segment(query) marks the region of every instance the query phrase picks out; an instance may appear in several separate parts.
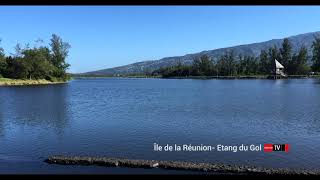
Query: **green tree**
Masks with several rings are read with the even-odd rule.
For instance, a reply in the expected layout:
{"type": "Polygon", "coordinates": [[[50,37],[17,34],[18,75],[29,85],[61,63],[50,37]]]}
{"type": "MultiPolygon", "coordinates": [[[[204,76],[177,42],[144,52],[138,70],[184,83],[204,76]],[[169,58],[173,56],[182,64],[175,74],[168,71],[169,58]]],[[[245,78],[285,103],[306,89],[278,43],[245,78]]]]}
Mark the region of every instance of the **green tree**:
{"type": "Polygon", "coordinates": [[[66,58],[68,54],[70,46],[68,43],[62,41],[60,37],[56,35],[52,35],[50,46],[51,49],[45,46],[41,46],[42,40],[37,40],[34,47],[30,48],[29,44],[26,44],[24,48],[18,43],[15,47],[15,53],[7,57],[5,56],[3,48],[0,48],[0,76],[9,78],[22,79],[45,79],[53,81],[62,80],[67,80],[69,77],[66,72],[67,69],[70,65],[66,62],[66,58]]]}
{"type": "Polygon", "coordinates": [[[285,67],[284,71],[287,72],[288,72],[289,63],[290,65],[292,62],[292,46],[288,38],[286,38],[283,40],[282,47],[280,49],[280,54],[279,59],[278,59],[281,64],[285,67]]]}
{"type": "Polygon", "coordinates": [[[274,47],[270,47],[268,51],[269,62],[269,66],[268,68],[269,72],[275,72],[275,59],[279,60],[280,58],[280,54],[276,46],[272,46],[274,47]]]}
{"type": "Polygon", "coordinates": [[[232,51],[228,51],[222,56],[221,56],[217,63],[218,74],[224,76],[226,76],[235,75],[237,70],[236,69],[236,64],[234,55],[232,51]]]}
{"type": "Polygon", "coordinates": [[[315,39],[312,44],[312,53],[313,51],[312,62],[313,60],[312,69],[313,71],[320,72],[320,39],[319,37],[315,37],[315,39]]]}
{"type": "Polygon", "coordinates": [[[207,55],[203,55],[199,58],[195,58],[193,64],[193,75],[198,76],[196,75],[205,76],[209,76],[214,74],[214,66],[212,61],[207,55]]]}
{"type": "Polygon", "coordinates": [[[50,50],[46,47],[41,47],[39,48],[27,49],[22,52],[23,56],[23,60],[28,63],[28,77],[31,79],[46,79],[50,80],[52,78],[52,74],[54,70],[54,66],[51,64],[50,59],[50,50]]]}
{"type": "Polygon", "coordinates": [[[239,71],[241,75],[253,75],[258,74],[259,68],[259,66],[257,58],[255,58],[251,56],[244,56],[242,59],[242,56],[239,60],[239,71]]]}
{"type": "Polygon", "coordinates": [[[230,77],[231,76],[236,74],[236,63],[234,53],[233,51],[230,51],[226,53],[226,57],[227,73],[230,77]]]}
{"type": "Polygon", "coordinates": [[[217,70],[217,74],[223,76],[227,75],[226,60],[226,56],[224,55],[220,57],[217,62],[216,66],[217,70]]]}
{"type": "Polygon", "coordinates": [[[28,78],[28,76],[31,66],[27,63],[29,62],[23,61],[25,60],[20,57],[12,57],[10,56],[6,58],[7,66],[6,73],[6,77],[10,78],[19,79],[24,79],[28,78]]]}
{"type": "Polygon", "coordinates": [[[301,75],[308,74],[309,70],[310,72],[310,68],[307,64],[308,56],[307,52],[307,48],[304,46],[302,46],[299,51],[298,55],[294,56],[294,59],[292,64],[294,65],[293,72],[293,74],[301,75]]]}
{"type": "Polygon", "coordinates": [[[258,70],[259,66],[257,58],[255,58],[252,56],[246,56],[246,59],[245,57],[247,64],[246,62],[247,66],[246,70],[246,75],[254,75],[258,74],[259,68],[258,70]]]}
{"type": "Polygon", "coordinates": [[[21,57],[22,55],[23,48],[22,47],[20,43],[17,43],[14,49],[15,49],[15,52],[14,57],[21,57]]]}
{"type": "MultiPolygon", "coordinates": [[[[0,48],[0,77],[5,76],[3,75],[7,72],[5,72],[7,68],[7,65],[5,57],[4,49],[1,47],[0,48]]],[[[0,42],[1,44],[1,40],[0,38],[0,42]]]]}
{"type": "Polygon", "coordinates": [[[267,50],[261,50],[260,56],[259,59],[259,72],[263,73],[261,74],[266,74],[270,73],[270,69],[271,65],[270,64],[271,62],[269,61],[268,54],[266,51],[267,50]]]}
{"type": "Polygon", "coordinates": [[[182,63],[181,59],[178,59],[177,61],[177,65],[175,67],[175,72],[176,70],[175,74],[178,76],[183,76],[184,74],[183,70],[184,66],[182,63]]]}
{"type": "Polygon", "coordinates": [[[54,66],[56,67],[55,71],[55,75],[59,77],[63,77],[66,75],[66,71],[69,67],[71,65],[67,63],[66,60],[67,57],[69,52],[70,47],[71,47],[69,43],[63,41],[58,35],[54,34],[52,36],[50,45],[52,53],[52,57],[51,61],[54,66]]]}
{"type": "Polygon", "coordinates": [[[242,75],[246,74],[245,73],[246,64],[244,60],[244,55],[243,57],[241,53],[238,58],[239,62],[238,60],[237,67],[237,74],[242,75]]]}

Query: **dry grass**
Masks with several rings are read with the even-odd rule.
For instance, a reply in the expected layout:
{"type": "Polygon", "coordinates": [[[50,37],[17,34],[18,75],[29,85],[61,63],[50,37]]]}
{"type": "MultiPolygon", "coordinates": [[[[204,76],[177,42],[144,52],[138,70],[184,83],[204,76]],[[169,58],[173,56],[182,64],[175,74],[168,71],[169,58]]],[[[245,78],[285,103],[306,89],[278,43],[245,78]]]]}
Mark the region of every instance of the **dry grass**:
{"type": "Polygon", "coordinates": [[[26,85],[37,85],[50,84],[65,83],[63,82],[53,82],[43,79],[36,80],[22,79],[12,79],[4,78],[0,78],[0,86],[9,86],[26,85]]]}

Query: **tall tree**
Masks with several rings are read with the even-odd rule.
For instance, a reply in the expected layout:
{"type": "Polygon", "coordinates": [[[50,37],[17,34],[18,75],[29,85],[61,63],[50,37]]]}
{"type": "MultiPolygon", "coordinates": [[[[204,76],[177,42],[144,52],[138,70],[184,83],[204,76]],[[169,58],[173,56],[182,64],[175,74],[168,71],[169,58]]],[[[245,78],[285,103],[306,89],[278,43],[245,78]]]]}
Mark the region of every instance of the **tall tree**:
{"type": "Polygon", "coordinates": [[[6,58],[7,66],[6,73],[6,77],[10,78],[19,79],[23,79],[27,78],[31,67],[31,65],[21,57],[14,57],[10,56],[6,58]]]}
{"type": "Polygon", "coordinates": [[[272,46],[274,47],[269,48],[268,54],[270,66],[268,67],[269,71],[275,72],[275,59],[279,60],[280,58],[280,54],[277,47],[276,46],[272,46]]]}
{"type": "MultiPolygon", "coordinates": [[[[4,50],[1,46],[0,48],[0,58],[6,57],[5,56],[4,50]]],[[[0,44],[2,40],[0,38],[0,44]]]]}
{"type": "MultiPolygon", "coordinates": [[[[5,57],[4,49],[1,47],[0,48],[0,77],[3,76],[4,76],[7,66],[6,60],[5,57]]],[[[1,44],[1,40],[0,38],[0,42],[1,44]]]]}
{"type": "Polygon", "coordinates": [[[302,46],[299,51],[298,55],[295,58],[294,62],[291,64],[293,64],[295,68],[294,67],[294,71],[293,73],[300,75],[307,74],[310,70],[309,66],[307,66],[307,62],[308,58],[307,49],[305,46],[302,46]]]}
{"type": "Polygon", "coordinates": [[[16,53],[12,54],[14,57],[21,57],[22,55],[23,48],[22,47],[20,43],[17,43],[15,47],[14,46],[15,52],[16,53]]]}
{"type": "Polygon", "coordinates": [[[50,44],[51,48],[41,45],[42,41],[38,40],[33,48],[30,48],[29,44],[27,44],[23,47],[18,43],[15,47],[15,53],[14,53],[7,57],[5,56],[3,48],[0,48],[0,75],[7,78],[24,79],[28,78],[29,79],[45,79],[53,81],[58,81],[65,80],[69,79],[69,75],[66,72],[66,70],[70,65],[65,61],[69,51],[70,45],[62,40],[59,36],[53,34],[50,44]]]}
{"type": "Polygon", "coordinates": [[[259,59],[260,60],[259,65],[259,69],[261,70],[259,70],[262,74],[266,74],[270,73],[270,62],[268,58],[268,52],[267,54],[266,50],[261,50],[260,56],[259,59]]]}
{"type": "Polygon", "coordinates": [[[247,67],[247,75],[253,75],[258,74],[259,68],[258,70],[259,66],[257,58],[255,58],[252,56],[248,56],[246,57],[247,67]]]}
{"type": "Polygon", "coordinates": [[[218,74],[224,76],[236,75],[237,71],[237,64],[235,60],[234,52],[232,51],[228,51],[224,53],[225,54],[221,56],[217,62],[216,66],[218,74]]]}
{"type": "Polygon", "coordinates": [[[217,70],[217,74],[223,76],[224,76],[228,75],[228,71],[226,62],[228,57],[227,54],[225,54],[219,58],[216,65],[217,70]]]}
{"type": "Polygon", "coordinates": [[[320,37],[315,37],[315,39],[312,44],[312,50],[313,54],[312,59],[313,62],[312,69],[314,71],[320,72],[320,37]]]}
{"type": "Polygon", "coordinates": [[[22,52],[23,56],[23,60],[28,63],[28,78],[33,79],[50,79],[53,71],[53,66],[50,61],[50,50],[46,47],[42,47],[38,48],[34,47],[33,49],[27,49],[22,52]]]}
{"type": "Polygon", "coordinates": [[[63,41],[58,35],[54,34],[52,36],[50,45],[52,53],[52,60],[51,58],[52,63],[57,69],[58,76],[59,75],[63,75],[67,69],[67,68],[71,65],[66,62],[66,58],[68,55],[70,47],[71,47],[69,43],[63,41]]]}
{"type": "Polygon", "coordinates": [[[226,55],[226,63],[229,77],[230,75],[235,75],[236,71],[236,66],[234,65],[236,65],[234,53],[233,51],[229,51],[231,52],[227,52],[226,55]]]}
{"type": "Polygon", "coordinates": [[[193,69],[194,75],[202,75],[209,76],[214,74],[214,66],[212,60],[207,55],[203,55],[198,58],[195,58],[193,64],[193,69]]]}
{"type": "Polygon", "coordinates": [[[246,74],[245,73],[246,64],[244,56],[243,57],[241,53],[238,58],[237,69],[237,74],[242,75],[246,74]]]}
{"type": "Polygon", "coordinates": [[[280,49],[280,55],[279,62],[285,67],[284,71],[287,72],[288,67],[291,62],[292,64],[292,46],[288,38],[286,38],[283,40],[282,47],[280,49]]]}

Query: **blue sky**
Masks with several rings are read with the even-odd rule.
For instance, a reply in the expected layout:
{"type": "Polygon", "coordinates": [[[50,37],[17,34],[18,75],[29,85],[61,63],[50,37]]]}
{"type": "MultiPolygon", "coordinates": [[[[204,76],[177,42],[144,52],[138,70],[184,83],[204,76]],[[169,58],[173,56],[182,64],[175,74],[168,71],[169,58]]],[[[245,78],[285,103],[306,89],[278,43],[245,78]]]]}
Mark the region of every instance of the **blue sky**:
{"type": "Polygon", "coordinates": [[[0,37],[2,41],[0,45],[5,49],[7,54],[14,52],[14,47],[18,42],[22,44],[29,43],[33,45],[35,40],[42,38],[48,45],[52,32],[57,34],[72,45],[67,61],[71,64],[70,72],[83,72],[113,67],[133,63],[138,61],[159,59],[163,57],[174,56],[236,45],[258,42],[309,32],[320,31],[320,6],[0,6],[0,37]]]}

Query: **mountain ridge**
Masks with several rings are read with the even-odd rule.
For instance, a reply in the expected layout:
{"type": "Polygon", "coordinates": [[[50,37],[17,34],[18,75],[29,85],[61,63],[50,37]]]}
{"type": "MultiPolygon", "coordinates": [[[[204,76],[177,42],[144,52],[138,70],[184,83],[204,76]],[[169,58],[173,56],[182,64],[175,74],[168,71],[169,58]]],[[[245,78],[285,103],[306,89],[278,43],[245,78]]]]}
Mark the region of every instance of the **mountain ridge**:
{"type": "MultiPolygon", "coordinates": [[[[134,74],[138,74],[152,71],[158,69],[162,67],[166,67],[174,65],[179,61],[183,64],[191,64],[194,58],[198,57],[202,55],[207,55],[214,60],[216,60],[226,52],[232,50],[236,56],[243,55],[247,55],[256,57],[260,55],[261,50],[265,49],[266,50],[271,47],[275,45],[279,48],[282,44],[284,38],[277,39],[273,39],[265,41],[238,45],[221,48],[210,50],[205,50],[195,53],[191,53],[180,56],[176,56],[164,57],[160,59],[156,60],[150,60],[140,61],[126,65],[110,68],[93,71],[82,73],[79,74],[84,75],[117,75],[134,74]]],[[[316,32],[311,32],[285,37],[289,39],[292,45],[293,53],[297,53],[300,47],[303,45],[308,49],[308,54],[310,57],[312,52],[311,47],[315,36],[320,36],[320,31],[314,31],[316,32]]]]}

